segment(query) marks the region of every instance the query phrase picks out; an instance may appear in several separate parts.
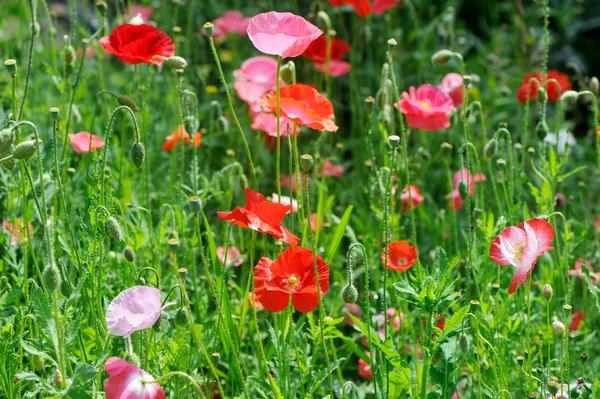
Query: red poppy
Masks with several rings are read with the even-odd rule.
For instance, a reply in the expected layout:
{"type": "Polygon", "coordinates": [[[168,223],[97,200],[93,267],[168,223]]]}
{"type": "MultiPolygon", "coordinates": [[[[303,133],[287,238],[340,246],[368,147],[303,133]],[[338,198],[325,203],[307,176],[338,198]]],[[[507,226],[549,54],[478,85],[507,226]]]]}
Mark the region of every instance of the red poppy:
{"type": "MultiPolygon", "coordinates": [[[[559,99],[561,94],[572,88],[572,86],[568,75],[559,72],[555,70],[549,70],[547,76],[548,83],[546,90],[548,97],[548,101],[553,102],[557,102],[559,99]],[[555,79],[556,82],[550,80],[555,79]]],[[[528,87],[530,86],[529,93],[529,99],[535,101],[537,98],[537,91],[538,87],[536,83],[532,82],[529,86],[530,79],[536,78],[542,87],[546,86],[542,78],[542,74],[537,72],[526,76],[518,90],[517,97],[520,103],[526,104],[528,87]]]]}
{"type": "MultiPolygon", "coordinates": [[[[269,312],[279,312],[284,310],[288,305],[291,296],[293,306],[298,312],[307,313],[312,311],[318,306],[319,298],[313,261],[313,251],[302,247],[294,246],[281,253],[276,261],[262,257],[254,268],[255,288],[255,296],[269,312]]],[[[321,298],[329,290],[329,267],[320,256],[316,256],[320,292],[321,298]]]]}
{"type": "Polygon", "coordinates": [[[330,0],[331,6],[336,7],[343,5],[349,5],[353,7],[359,17],[365,17],[371,14],[371,5],[369,4],[369,0],[330,0]]]}
{"type": "Polygon", "coordinates": [[[291,245],[295,245],[301,240],[281,225],[282,219],[291,208],[290,206],[266,201],[265,197],[249,188],[246,188],[246,204],[244,208],[238,206],[233,211],[227,212],[217,212],[218,217],[222,220],[231,220],[231,224],[234,224],[260,232],[269,234],[275,238],[291,245]]]}
{"type": "MultiPolygon", "coordinates": [[[[405,241],[397,241],[389,244],[388,249],[387,269],[403,272],[413,266],[417,258],[417,250],[416,246],[412,246],[405,241]]],[[[382,263],[385,264],[385,249],[382,253],[382,263]]]]}
{"type": "Polygon", "coordinates": [[[570,324],[569,329],[570,332],[577,331],[580,325],[584,318],[584,312],[582,311],[575,311],[572,316],[572,320],[570,324]]]}
{"type": "MultiPolygon", "coordinates": [[[[332,132],[338,131],[338,127],[332,119],[334,115],[333,107],[330,101],[315,89],[307,85],[301,84],[294,84],[285,86],[280,89],[280,107],[281,115],[292,121],[319,131],[326,130],[332,132]]],[[[261,106],[270,110],[276,113],[276,93],[273,91],[264,95],[260,101],[261,106]]]]}
{"type": "MultiPolygon", "coordinates": [[[[184,143],[191,143],[192,141],[189,134],[185,129],[184,125],[182,123],[172,134],[166,137],[165,142],[162,147],[163,150],[170,151],[179,145],[181,139],[182,134],[184,143]]],[[[199,132],[195,132],[194,139],[193,143],[196,148],[200,147],[202,139],[202,134],[199,132]]]]}
{"type": "MultiPolygon", "coordinates": [[[[350,70],[350,64],[344,61],[343,62],[343,57],[350,49],[349,44],[344,40],[336,38],[331,38],[331,47],[329,61],[329,75],[334,76],[340,76],[346,73],[350,70]]],[[[319,72],[327,73],[327,39],[325,35],[321,35],[315,40],[314,40],[302,55],[312,61],[319,72]]]]}
{"type": "Polygon", "coordinates": [[[396,6],[399,4],[400,0],[374,0],[372,7],[373,8],[373,12],[378,15],[381,15],[387,11],[387,10],[396,6]]]}
{"type": "MultiPolygon", "coordinates": [[[[366,379],[372,380],[373,378],[373,374],[371,369],[371,365],[366,362],[361,358],[359,358],[358,363],[358,374],[362,377],[366,379]]],[[[369,357],[370,359],[370,352],[366,352],[368,358],[369,357]]]]}
{"type": "Polygon", "coordinates": [[[159,57],[169,57],[173,55],[175,51],[175,45],[168,35],[152,26],[143,24],[142,25],[125,24],[115,27],[109,36],[102,37],[99,41],[104,50],[116,56],[124,62],[128,64],[153,63],[161,66],[164,60],[159,57]],[[161,56],[156,58],[152,59],[155,56],[161,56]]]}

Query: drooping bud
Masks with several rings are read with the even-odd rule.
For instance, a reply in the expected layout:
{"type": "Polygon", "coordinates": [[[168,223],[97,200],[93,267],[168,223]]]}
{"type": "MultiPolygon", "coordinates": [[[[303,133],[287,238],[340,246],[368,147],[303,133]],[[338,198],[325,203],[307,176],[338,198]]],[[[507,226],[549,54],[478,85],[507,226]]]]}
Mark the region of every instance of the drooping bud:
{"type": "Polygon", "coordinates": [[[451,51],[447,49],[442,49],[433,54],[431,58],[431,63],[441,65],[446,63],[452,58],[454,53],[451,51]]]}
{"type": "Polygon", "coordinates": [[[559,334],[563,334],[565,330],[565,327],[563,323],[557,320],[552,323],[552,327],[555,333],[559,334]]]}
{"type": "Polygon", "coordinates": [[[137,112],[140,110],[134,100],[130,97],[125,95],[117,95],[116,97],[118,102],[120,106],[125,106],[129,107],[132,111],[137,112]]]}
{"type": "Polygon", "coordinates": [[[189,324],[189,316],[185,308],[181,307],[176,312],[174,318],[176,326],[181,327],[183,327],[189,324]]]}
{"type": "Polygon", "coordinates": [[[538,101],[542,102],[542,103],[547,101],[548,98],[546,90],[542,87],[538,87],[537,90],[537,97],[538,101]]]}
{"type": "Polygon", "coordinates": [[[105,228],[106,230],[114,240],[119,242],[124,240],[123,239],[123,235],[119,224],[116,218],[112,217],[107,218],[106,222],[105,223],[105,228]]]}
{"type": "Polygon", "coordinates": [[[398,148],[400,144],[400,137],[396,135],[390,135],[388,139],[391,147],[394,149],[398,148]]]}
{"type": "Polygon", "coordinates": [[[223,116],[221,116],[217,121],[217,127],[218,131],[225,133],[227,133],[229,129],[229,121],[223,116]]]}
{"type": "Polygon", "coordinates": [[[318,11],[317,16],[317,26],[323,30],[323,32],[328,32],[332,27],[331,21],[327,13],[323,11],[318,11]]]}
{"type": "Polygon", "coordinates": [[[196,196],[193,196],[189,198],[189,206],[192,213],[197,214],[202,211],[202,202],[200,197],[196,196]]]}
{"type": "Polygon", "coordinates": [[[211,102],[211,111],[214,119],[217,119],[221,117],[222,115],[222,108],[221,104],[217,101],[216,100],[211,102]]]}
{"type": "Polygon", "coordinates": [[[542,292],[544,297],[546,300],[550,300],[552,298],[553,294],[553,290],[551,285],[550,284],[546,284],[543,288],[542,292]]]}
{"type": "Polygon", "coordinates": [[[576,103],[579,95],[577,91],[572,90],[568,90],[561,95],[561,101],[563,102],[570,103],[576,103]]]}
{"type": "Polygon", "coordinates": [[[59,287],[61,282],[61,278],[59,270],[56,266],[47,266],[42,275],[43,280],[46,288],[49,293],[55,292],[59,287]]]}
{"type": "Polygon", "coordinates": [[[45,367],[45,363],[44,358],[40,355],[34,355],[33,359],[34,369],[37,374],[43,374],[45,367]]]}
{"type": "Polygon", "coordinates": [[[171,56],[164,61],[164,64],[171,69],[177,71],[183,71],[187,66],[187,62],[183,57],[177,56],[171,56]]]}
{"type": "Polygon", "coordinates": [[[468,337],[466,334],[462,334],[459,339],[459,345],[460,349],[463,354],[467,354],[469,352],[470,346],[470,342],[468,337]]]}
{"type": "Polygon", "coordinates": [[[358,298],[358,292],[356,288],[353,284],[348,284],[343,288],[342,293],[342,297],[345,303],[347,304],[351,304],[356,303],[356,302],[358,298]]]}
{"type": "Polygon", "coordinates": [[[30,158],[36,153],[38,146],[38,142],[35,140],[28,140],[20,143],[14,148],[13,155],[14,159],[21,160],[25,160],[30,158]]]}
{"type": "Polygon", "coordinates": [[[484,153],[485,157],[490,158],[491,158],[495,155],[496,155],[498,148],[498,144],[497,139],[493,138],[492,139],[488,141],[484,147],[484,153]]]}
{"type": "Polygon", "coordinates": [[[307,172],[312,168],[314,160],[313,159],[312,155],[308,154],[302,154],[300,158],[300,165],[303,171],[307,172]]]}
{"type": "Polygon", "coordinates": [[[135,259],[135,253],[133,249],[129,246],[126,246],[124,249],[123,254],[124,258],[130,263],[133,263],[135,259]]]}
{"type": "Polygon", "coordinates": [[[4,129],[0,130],[0,155],[6,153],[10,150],[12,145],[14,141],[14,134],[12,130],[10,129],[4,129]]]}
{"type": "Polygon", "coordinates": [[[469,194],[468,186],[466,181],[465,180],[461,180],[458,185],[458,190],[461,200],[465,201],[467,198],[469,194]]]}
{"type": "Polygon", "coordinates": [[[204,30],[207,37],[212,37],[213,35],[214,29],[214,25],[210,22],[206,22],[203,27],[204,27],[204,30]]]}
{"type": "Polygon", "coordinates": [[[599,94],[598,93],[600,89],[600,83],[597,77],[596,78],[595,76],[590,79],[589,88],[590,86],[590,91],[595,94],[599,94]]]}
{"type": "Polygon", "coordinates": [[[4,64],[8,72],[11,76],[11,78],[15,78],[17,74],[17,63],[15,59],[9,59],[5,61],[4,64]]]}
{"type": "Polygon", "coordinates": [[[152,327],[152,328],[155,332],[159,332],[161,328],[162,323],[165,318],[165,317],[162,312],[156,321],[152,327]]]}
{"type": "Polygon", "coordinates": [[[296,71],[295,64],[293,61],[288,61],[286,64],[281,67],[280,74],[281,79],[286,83],[289,84],[293,83],[295,80],[296,71]]]}
{"type": "Polygon", "coordinates": [[[139,169],[143,165],[145,158],[145,148],[142,142],[135,142],[132,146],[131,151],[131,155],[134,166],[139,169]]]}

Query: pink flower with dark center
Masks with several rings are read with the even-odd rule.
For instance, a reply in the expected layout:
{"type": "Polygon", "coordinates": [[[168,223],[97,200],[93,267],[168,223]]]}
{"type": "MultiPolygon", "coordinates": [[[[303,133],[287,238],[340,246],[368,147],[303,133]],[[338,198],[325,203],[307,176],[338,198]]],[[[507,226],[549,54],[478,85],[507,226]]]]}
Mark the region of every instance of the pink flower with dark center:
{"type": "MultiPolygon", "coordinates": [[[[11,239],[10,243],[13,247],[19,244],[24,246],[28,245],[27,230],[26,232],[24,220],[23,218],[17,218],[13,224],[7,220],[2,221],[2,229],[11,235],[11,239]]],[[[33,226],[30,223],[29,228],[30,237],[34,232],[33,226]]]]}
{"type": "Polygon", "coordinates": [[[392,8],[397,6],[400,2],[400,0],[374,0],[373,4],[372,5],[372,9],[375,14],[380,15],[384,14],[386,11],[392,8]]]}
{"type": "Polygon", "coordinates": [[[402,203],[402,208],[401,212],[405,213],[412,207],[413,209],[417,207],[424,199],[416,185],[411,185],[409,194],[408,185],[405,185],[402,192],[400,196],[402,203]]]}
{"type": "Polygon", "coordinates": [[[108,307],[106,315],[106,323],[109,331],[116,336],[128,337],[135,332],[151,327],[158,319],[165,308],[176,302],[169,302],[163,306],[161,303],[160,291],[154,287],[142,286],[135,286],[125,290],[112,300],[108,307]]]}
{"type": "Polygon", "coordinates": [[[271,12],[263,13],[251,18],[248,25],[247,32],[250,39],[256,48],[260,51],[266,54],[277,55],[283,58],[292,57],[296,57],[302,54],[314,40],[324,32],[301,17],[288,12],[279,13],[271,10],[271,12]]]}
{"type": "Polygon", "coordinates": [[[332,176],[338,178],[342,175],[345,169],[342,165],[336,165],[331,162],[332,161],[326,160],[324,163],[322,168],[318,171],[318,175],[328,177],[332,176]]]}
{"type": "Polygon", "coordinates": [[[251,106],[251,109],[258,111],[260,108],[257,103],[264,94],[275,88],[276,82],[276,75],[277,61],[271,57],[261,56],[257,56],[244,61],[240,68],[234,71],[235,82],[234,87],[239,97],[251,106]]]}
{"type": "Polygon", "coordinates": [[[406,117],[407,123],[411,128],[420,129],[428,131],[435,131],[444,129],[450,126],[449,116],[454,109],[454,105],[450,96],[431,84],[423,84],[417,89],[411,86],[408,93],[404,92],[402,94],[403,100],[400,101],[400,108],[406,117]]]}
{"type": "Polygon", "coordinates": [[[533,269],[539,256],[547,251],[552,249],[551,245],[554,235],[554,229],[547,221],[537,218],[535,218],[515,226],[508,227],[499,235],[493,240],[490,250],[490,258],[496,263],[501,266],[511,265],[515,267],[516,271],[509,288],[509,293],[512,294],[516,291],[518,285],[525,280],[527,276],[533,269]]]}
{"type": "Polygon", "coordinates": [[[104,380],[104,388],[106,399],[165,399],[165,394],[163,390],[151,375],[135,366],[118,357],[111,357],[104,363],[104,370],[109,374],[109,378],[104,380]]]}
{"type": "Polygon", "coordinates": [[[68,136],[71,142],[73,148],[75,152],[80,153],[93,152],[97,149],[103,148],[105,144],[101,138],[88,132],[83,131],[75,134],[69,134],[68,136]],[[91,136],[91,147],[90,144],[90,134],[91,136]]]}
{"type": "MultiPolygon", "coordinates": [[[[277,137],[277,122],[275,114],[268,112],[255,112],[251,111],[250,113],[252,120],[251,128],[254,130],[261,130],[269,136],[272,137],[277,137]]],[[[280,137],[287,137],[289,132],[293,132],[293,135],[298,135],[300,132],[300,128],[297,124],[293,131],[294,123],[284,116],[280,116],[280,137]]]]}
{"type": "Polygon", "coordinates": [[[458,211],[462,208],[463,201],[460,196],[459,189],[459,185],[461,181],[465,181],[467,183],[468,193],[469,197],[473,195],[475,191],[475,183],[477,182],[486,181],[486,176],[481,173],[477,173],[473,176],[467,168],[463,168],[455,173],[453,180],[453,189],[452,193],[448,194],[445,198],[450,200],[450,208],[458,211]]]}
{"type": "MultiPolygon", "coordinates": [[[[227,251],[227,263],[226,267],[233,265],[238,268],[244,261],[243,257],[241,257],[241,253],[238,248],[234,246],[230,246],[227,251]]],[[[219,261],[223,264],[225,260],[225,253],[226,255],[225,247],[218,247],[216,251],[219,261]]]]}
{"type": "Polygon", "coordinates": [[[584,280],[584,275],[582,267],[584,265],[589,271],[590,277],[590,281],[595,284],[600,280],[600,272],[594,273],[590,262],[580,257],[576,261],[574,266],[574,270],[569,270],[568,273],[570,275],[576,276],[584,280]]]}
{"type": "Polygon", "coordinates": [[[455,73],[448,73],[443,79],[441,84],[437,87],[442,91],[450,96],[455,108],[461,106],[463,102],[463,79],[461,74],[455,73]]]}
{"type": "MultiPolygon", "coordinates": [[[[226,12],[220,17],[212,21],[214,26],[213,31],[213,37],[215,40],[226,36],[230,33],[233,33],[245,36],[250,18],[243,15],[240,11],[235,10],[231,10],[226,12]]],[[[202,30],[204,34],[204,28],[202,30]]]]}

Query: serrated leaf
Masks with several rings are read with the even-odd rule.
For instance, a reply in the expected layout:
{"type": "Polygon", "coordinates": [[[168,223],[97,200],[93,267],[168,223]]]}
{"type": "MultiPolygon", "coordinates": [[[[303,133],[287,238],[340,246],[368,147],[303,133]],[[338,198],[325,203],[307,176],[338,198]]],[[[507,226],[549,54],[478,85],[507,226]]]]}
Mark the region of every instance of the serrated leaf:
{"type": "Polygon", "coordinates": [[[454,313],[450,319],[446,320],[444,327],[444,337],[451,333],[454,328],[461,324],[464,319],[468,313],[471,305],[466,305],[458,310],[458,311],[454,313]]]}
{"type": "Polygon", "coordinates": [[[15,377],[16,378],[21,381],[40,381],[40,377],[37,375],[33,373],[29,372],[22,372],[16,374],[15,377]]]}
{"type": "Polygon", "coordinates": [[[57,354],[59,350],[57,328],[52,313],[52,307],[48,295],[43,292],[41,288],[37,287],[32,290],[31,299],[32,304],[37,323],[38,323],[50,338],[56,352],[57,354]]]}

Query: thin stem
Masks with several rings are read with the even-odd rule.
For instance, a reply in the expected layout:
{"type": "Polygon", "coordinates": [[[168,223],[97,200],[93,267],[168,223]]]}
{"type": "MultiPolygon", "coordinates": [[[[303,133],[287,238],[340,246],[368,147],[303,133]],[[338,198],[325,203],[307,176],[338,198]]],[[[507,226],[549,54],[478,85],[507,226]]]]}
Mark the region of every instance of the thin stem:
{"type": "MultiPolygon", "coordinates": [[[[276,139],[277,143],[276,154],[276,178],[278,199],[278,203],[281,203],[281,191],[280,170],[281,142],[280,135],[281,119],[280,96],[280,71],[281,67],[282,57],[278,55],[277,57],[276,78],[275,84],[276,92],[276,130],[277,134],[276,139]]],[[[291,186],[291,180],[290,183],[291,186]]]]}
{"type": "Polygon", "coordinates": [[[36,0],[30,0],[29,3],[31,15],[31,37],[29,47],[28,65],[27,70],[24,90],[22,100],[19,111],[18,116],[14,116],[16,120],[20,120],[21,118],[28,91],[31,72],[33,61],[33,51],[36,34],[36,0]]]}

